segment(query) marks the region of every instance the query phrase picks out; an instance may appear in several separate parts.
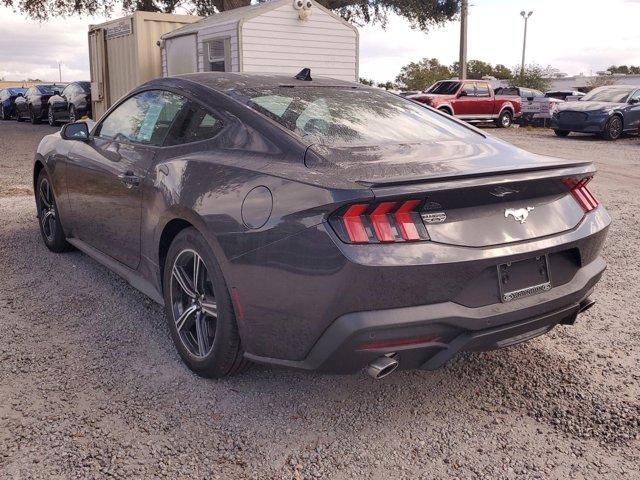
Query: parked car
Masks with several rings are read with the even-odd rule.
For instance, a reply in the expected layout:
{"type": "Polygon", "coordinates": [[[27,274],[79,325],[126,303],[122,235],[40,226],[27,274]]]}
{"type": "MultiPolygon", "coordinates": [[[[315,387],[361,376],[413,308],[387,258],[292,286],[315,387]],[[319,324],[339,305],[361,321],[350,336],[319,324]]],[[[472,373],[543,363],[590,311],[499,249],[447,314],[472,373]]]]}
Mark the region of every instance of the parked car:
{"type": "Polygon", "coordinates": [[[365,368],[375,378],[383,377],[398,368],[436,369],[461,351],[505,347],[541,335],[559,324],[573,324],[578,314],[593,304],[589,297],[605,268],[601,252],[611,218],[586,187],[596,172],[592,163],[534,155],[487,135],[465,123],[385,91],[333,79],[300,80],[283,76],[210,72],[152,80],[124,96],[91,129],[85,122],[71,123],[40,141],[33,165],[34,191],[42,240],[52,252],[62,252],[74,246],[110,268],[157,302],[163,303],[172,338],[184,362],[201,376],[222,377],[243,369],[250,361],[323,372],[350,373],[365,368]]]}
{"type": "Polygon", "coordinates": [[[509,127],[520,114],[521,100],[518,95],[495,95],[489,82],[478,80],[450,80],[437,82],[424,93],[407,97],[413,100],[425,104],[445,113],[452,115],[469,122],[480,122],[493,121],[498,127],[509,127]]]}
{"type": "Polygon", "coordinates": [[[13,118],[15,110],[14,104],[16,98],[20,95],[25,93],[27,89],[20,87],[9,87],[4,89],[0,90],[0,119],[4,120],[8,120],[13,118]]]}
{"type": "Polygon", "coordinates": [[[558,91],[550,91],[545,93],[545,97],[554,98],[562,100],[567,101],[575,99],[576,100],[584,96],[585,94],[584,92],[569,90],[562,90],[558,91]]]}
{"type": "Polygon", "coordinates": [[[60,84],[39,84],[29,88],[23,95],[19,95],[15,100],[16,120],[19,122],[29,119],[34,124],[40,123],[43,119],[47,119],[48,113],[48,100],[55,94],[60,92],[65,86],[60,84]]]}
{"type": "Polygon", "coordinates": [[[563,103],[555,111],[551,121],[551,127],[558,136],[565,137],[572,132],[591,133],[596,133],[608,140],[614,140],[620,137],[624,132],[638,133],[640,126],[640,88],[633,86],[616,85],[596,88],[584,96],[579,101],[563,103]]]}
{"type": "Polygon", "coordinates": [[[524,87],[499,87],[495,89],[495,95],[509,95],[518,96],[524,99],[532,99],[538,97],[544,97],[544,94],[540,91],[524,87]]]}
{"type": "Polygon", "coordinates": [[[84,116],[91,117],[91,84],[87,81],[81,81],[68,84],[58,95],[53,95],[48,102],[48,122],[51,126],[55,126],[60,122],[68,122],[72,123],[84,116]]]}

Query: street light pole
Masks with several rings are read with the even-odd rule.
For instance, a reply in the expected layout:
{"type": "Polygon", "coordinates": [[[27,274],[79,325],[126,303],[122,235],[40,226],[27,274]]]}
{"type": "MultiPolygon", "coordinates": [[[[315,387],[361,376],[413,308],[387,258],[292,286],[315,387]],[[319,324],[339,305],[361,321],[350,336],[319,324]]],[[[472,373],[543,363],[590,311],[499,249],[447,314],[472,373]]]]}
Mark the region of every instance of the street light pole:
{"type": "Polygon", "coordinates": [[[459,72],[458,73],[460,79],[464,81],[467,77],[467,28],[468,6],[468,0],[461,0],[461,17],[460,40],[459,72]]]}
{"type": "Polygon", "coordinates": [[[524,11],[519,12],[524,19],[524,30],[523,47],[522,51],[521,74],[521,81],[524,77],[525,67],[525,58],[526,44],[527,32],[528,20],[534,12],[530,11],[527,13],[524,11]]]}

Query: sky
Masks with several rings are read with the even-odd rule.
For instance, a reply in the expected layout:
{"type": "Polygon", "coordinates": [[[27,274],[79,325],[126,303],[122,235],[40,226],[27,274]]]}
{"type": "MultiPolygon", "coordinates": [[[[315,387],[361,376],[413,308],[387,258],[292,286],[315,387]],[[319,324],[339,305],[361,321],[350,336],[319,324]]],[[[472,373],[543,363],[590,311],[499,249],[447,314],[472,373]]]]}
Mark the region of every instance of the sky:
{"type": "MultiPolygon", "coordinates": [[[[470,0],[468,43],[468,58],[504,64],[510,68],[520,63],[522,51],[523,21],[520,10],[533,11],[528,28],[526,63],[535,63],[544,67],[550,65],[568,74],[587,74],[605,69],[613,64],[640,64],[640,0],[489,0],[470,0]]],[[[87,37],[88,25],[104,22],[103,17],[57,18],[41,24],[5,8],[0,8],[0,78],[15,80],[34,78],[45,80],[58,80],[58,60],[62,61],[62,81],[89,79],[89,67],[87,37]]],[[[425,57],[434,57],[448,65],[457,60],[459,49],[459,22],[451,22],[426,32],[412,30],[409,24],[400,17],[390,16],[386,30],[377,25],[360,27],[360,76],[381,82],[395,79],[402,66],[425,57]]],[[[121,15],[114,13],[113,19],[121,15]]]]}

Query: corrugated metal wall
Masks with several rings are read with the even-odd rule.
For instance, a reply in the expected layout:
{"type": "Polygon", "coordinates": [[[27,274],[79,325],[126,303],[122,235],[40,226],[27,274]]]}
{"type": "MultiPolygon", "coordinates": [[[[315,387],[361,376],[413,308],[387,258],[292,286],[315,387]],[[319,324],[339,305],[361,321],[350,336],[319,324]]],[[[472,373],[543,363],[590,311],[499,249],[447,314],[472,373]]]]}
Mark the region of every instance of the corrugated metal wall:
{"type": "Polygon", "coordinates": [[[91,70],[93,113],[94,119],[99,119],[106,110],[121,97],[134,88],[147,81],[162,76],[162,62],[160,49],[157,43],[162,35],[189,23],[199,20],[198,16],[173,15],[143,12],[136,12],[131,16],[90,27],[89,36],[89,47],[91,70]],[[127,26],[128,21],[132,22],[130,32],[125,27],[120,35],[105,35],[105,31],[116,26],[127,26]],[[102,88],[102,98],[99,94],[100,83],[102,88]]]}

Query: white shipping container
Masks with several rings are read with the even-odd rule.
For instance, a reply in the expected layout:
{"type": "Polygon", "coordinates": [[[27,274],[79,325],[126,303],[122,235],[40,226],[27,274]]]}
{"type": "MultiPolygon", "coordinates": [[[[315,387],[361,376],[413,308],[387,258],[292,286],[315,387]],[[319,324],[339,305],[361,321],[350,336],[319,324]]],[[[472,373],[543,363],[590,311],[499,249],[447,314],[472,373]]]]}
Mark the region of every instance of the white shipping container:
{"type": "Polygon", "coordinates": [[[149,80],[162,76],[162,67],[159,43],[162,35],[188,24],[198,21],[202,17],[186,15],[178,15],[144,12],[136,12],[129,16],[96,25],[90,25],[88,35],[89,47],[92,103],[93,119],[99,119],[110,106],[130,90],[149,80]]]}

